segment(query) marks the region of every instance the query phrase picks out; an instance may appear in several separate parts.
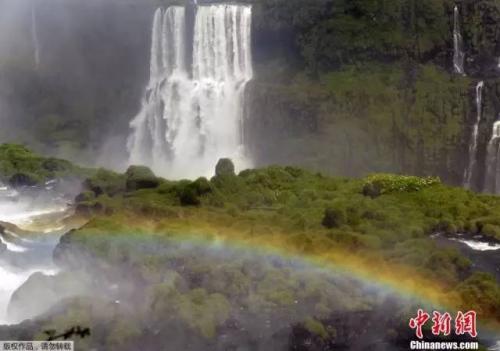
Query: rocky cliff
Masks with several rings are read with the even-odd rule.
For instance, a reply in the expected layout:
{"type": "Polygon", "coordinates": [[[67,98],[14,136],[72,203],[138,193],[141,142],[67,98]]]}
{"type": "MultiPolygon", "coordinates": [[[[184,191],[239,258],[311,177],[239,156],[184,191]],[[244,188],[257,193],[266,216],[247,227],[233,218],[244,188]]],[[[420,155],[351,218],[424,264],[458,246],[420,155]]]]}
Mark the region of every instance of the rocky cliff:
{"type": "MultiPolygon", "coordinates": [[[[439,176],[449,184],[464,185],[469,171],[471,189],[484,190],[487,165],[487,148],[492,135],[492,126],[500,111],[500,5],[495,0],[411,0],[393,1],[369,0],[250,0],[253,5],[253,57],[256,77],[247,90],[245,129],[245,144],[256,166],[274,163],[300,165],[338,175],[358,176],[373,172],[384,171],[439,176]],[[454,31],[460,34],[464,75],[456,72],[453,62],[456,49],[454,31]],[[481,103],[478,110],[476,86],[484,80],[481,103]]],[[[10,53],[15,59],[3,58],[0,67],[0,81],[3,124],[17,128],[4,128],[0,135],[2,141],[16,139],[30,144],[40,150],[81,161],[93,162],[109,152],[117,154],[126,152],[124,145],[129,123],[139,109],[144,86],[147,81],[152,16],[157,5],[184,4],[180,1],[110,1],[105,4],[96,1],[67,3],[34,0],[40,64],[34,63],[32,10],[28,7],[19,13],[19,43],[10,53]]],[[[120,157],[98,161],[108,167],[120,157]]]]}
{"type": "Polygon", "coordinates": [[[290,162],[342,175],[356,176],[375,171],[387,171],[440,176],[449,183],[463,184],[465,171],[469,163],[469,149],[472,142],[473,126],[477,118],[476,86],[479,81],[485,81],[483,93],[471,185],[476,190],[483,190],[487,145],[492,133],[492,125],[500,111],[498,83],[500,75],[498,37],[500,33],[500,8],[494,1],[416,1],[408,0],[396,2],[360,0],[356,1],[275,1],[257,1],[254,36],[257,77],[248,93],[247,136],[251,151],[258,164],[290,162]],[[454,9],[456,5],[463,44],[465,75],[456,73],[453,66],[454,46],[454,9]]]}

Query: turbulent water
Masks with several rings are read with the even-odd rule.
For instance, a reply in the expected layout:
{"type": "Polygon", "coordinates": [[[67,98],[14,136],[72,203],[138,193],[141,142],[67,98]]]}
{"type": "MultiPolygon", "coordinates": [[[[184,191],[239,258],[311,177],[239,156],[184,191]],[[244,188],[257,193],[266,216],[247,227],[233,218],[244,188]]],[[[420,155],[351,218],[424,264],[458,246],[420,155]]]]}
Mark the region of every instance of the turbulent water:
{"type": "Polygon", "coordinates": [[[218,159],[229,156],[240,167],[248,166],[244,154],[242,129],[244,113],[244,96],[246,84],[253,78],[251,51],[251,6],[220,4],[207,6],[196,6],[192,41],[188,39],[189,27],[184,6],[156,10],[152,31],[150,78],[143,101],[141,110],[131,123],[132,131],[128,141],[129,163],[148,165],[160,174],[173,178],[188,178],[211,174],[218,159]],[[192,64],[188,59],[188,55],[192,55],[192,64]]]}
{"type": "Polygon", "coordinates": [[[500,193],[500,176],[499,178],[500,171],[500,121],[496,121],[493,126],[492,136],[488,145],[487,150],[486,169],[485,192],[496,194],[500,193]]]}
{"type": "Polygon", "coordinates": [[[464,61],[465,55],[463,51],[463,40],[461,32],[460,23],[460,15],[459,10],[456,5],[454,8],[454,27],[453,34],[454,50],[453,63],[455,72],[459,74],[465,75],[464,65],[464,61]]]}
{"type": "Polygon", "coordinates": [[[464,187],[469,188],[471,187],[472,176],[476,162],[476,155],[478,143],[479,129],[479,125],[481,121],[482,117],[482,93],[484,85],[484,81],[480,81],[476,87],[476,111],[477,109],[476,119],[473,126],[472,131],[469,147],[469,163],[464,175],[464,187]]]}
{"type": "Polygon", "coordinates": [[[62,198],[58,196],[53,196],[46,193],[41,193],[25,195],[0,183],[0,222],[7,222],[23,229],[37,229],[36,231],[24,236],[7,227],[0,230],[0,325],[20,322],[8,317],[7,310],[12,294],[35,272],[40,272],[50,275],[54,274],[57,270],[52,261],[52,252],[62,232],[62,228],[53,228],[59,225],[59,220],[67,215],[67,209],[62,198]],[[43,218],[50,215],[49,226],[43,218]]]}

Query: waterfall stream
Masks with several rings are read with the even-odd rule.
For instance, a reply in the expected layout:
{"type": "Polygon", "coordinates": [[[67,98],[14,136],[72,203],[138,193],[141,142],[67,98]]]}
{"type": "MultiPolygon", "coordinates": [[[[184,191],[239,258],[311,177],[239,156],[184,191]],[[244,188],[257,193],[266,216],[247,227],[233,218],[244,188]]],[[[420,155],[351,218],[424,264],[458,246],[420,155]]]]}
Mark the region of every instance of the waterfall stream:
{"type": "Polygon", "coordinates": [[[486,192],[494,194],[500,194],[500,177],[497,177],[500,173],[500,121],[496,121],[493,126],[492,136],[489,143],[487,149],[486,168],[485,191],[486,192]]]}
{"type": "Polygon", "coordinates": [[[459,74],[465,75],[464,65],[464,61],[465,55],[463,49],[463,38],[461,33],[460,20],[460,15],[459,10],[457,6],[454,6],[454,27],[453,32],[454,52],[453,59],[454,71],[459,74]]]}
{"type": "Polygon", "coordinates": [[[480,81],[476,86],[476,118],[472,130],[469,146],[469,161],[468,166],[465,171],[464,178],[464,187],[470,189],[471,185],[472,177],[477,160],[476,155],[477,151],[479,131],[479,127],[482,117],[482,94],[484,86],[484,82],[480,81]]]}
{"type": "Polygon", "coordinates": [[[187,38],[186,8],[176,6],[157,10],[154,16],[152,32],[150,78],[143,100],[141,110],[131,123],[131,133],[128,140],[129,160],[130,164],[141,164],[149,166],[158,173],[173,178],[188,178],[212,174],[218,158],[231,157],[238,168],[247,166],[248,162],[244,156],[242,128],[244,113],[244,96],[246,84],[253,78],[251,51],[251,7],[244,5],[217,4],[196,6],[192,42],[187,38]],[[192,67],[188,67],[187,60],[188,52],[192,52],[192,67]]]}
{"type": "Polygon", "coordinates": [[[34,60],[36,68],[38,68],[40,64],[40,46],[38,36],[38,27],[37,23],[36,6],[34,2],[33,2],[31,6],[31,28],[33,47],[34,60]]]}

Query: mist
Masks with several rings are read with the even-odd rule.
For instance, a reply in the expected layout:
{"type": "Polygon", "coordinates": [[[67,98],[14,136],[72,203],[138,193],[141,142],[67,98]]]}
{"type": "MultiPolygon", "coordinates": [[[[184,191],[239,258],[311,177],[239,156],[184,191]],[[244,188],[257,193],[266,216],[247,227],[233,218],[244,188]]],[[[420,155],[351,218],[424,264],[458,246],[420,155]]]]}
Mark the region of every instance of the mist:
{"type": "Polygon", "coordinates": [[[3,0],[0,4],[0,115],[2,126],[0,134],[0,142],[12,142],[23,143],[43,153],[73,160],[85,165],[95,165],[101,162],[106,163],[106,155],[119,159],[121,153],[126,155],[124,148],[108,150],[108,146],[113,136],[126,136],[128,132],[128,123],[139,108],[142,89],[147,77],[147,68],[151,16],[155,8],[143,2],[106,1],[96,0],[89,1],[35,0],[31,1],[3,0]]]}
{"type": "MultiPolygon", "coordinates": [[[[229,348],[260,350],[328,349],[348,346],[352,349],[363,349],[370,346],[382,350],[398,350],[395,331],[402,328],[401,317],[407,315],[418,302],[399,297],[375,285],[368,284],[347,276],[327,271],[298,260],[266,255],[243,249],[235,249],[220,242],[200,245],[188,242],[163,242],[152,236],[141,237],[140,242],[131,235],[97,239],[95,245],[111,239],[110,253],[104,258],[95,257],[62,239],[55,251],[55,259],[62,271],[53,277],[35,273],[13,294],[9,307],[9,318],[19,321],[34,317],[34,324],[61,328],[61,319],[69,327],[75,322],[94,331],[93,343],[114,341],[128,350],[138,349],[151,350],[159,348],[194,350],[225,350],[229,348]],[[355,338],[347,331],[357,327],[362,338],[355,338]],[[111,322],[122,319],[125,324],[118,326],[111,322]],[[318,334],[331,339],[327,345],[318,334]],[[112,338],[119,327],[121,333],[112,338]],[[142,332],[135,336],[134,329],[142,332]]],[[[77,346],[97,347],[85,340],[77,340],[77,346]]]]}

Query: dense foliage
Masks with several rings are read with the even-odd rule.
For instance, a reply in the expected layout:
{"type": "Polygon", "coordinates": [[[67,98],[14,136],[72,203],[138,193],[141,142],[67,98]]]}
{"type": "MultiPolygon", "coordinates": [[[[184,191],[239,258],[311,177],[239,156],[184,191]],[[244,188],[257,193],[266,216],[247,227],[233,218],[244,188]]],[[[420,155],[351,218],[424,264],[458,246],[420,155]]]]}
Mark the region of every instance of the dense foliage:
{"type": "MultiPolygon", "coordinates": [[[[375,298],[373,288],[365,289],[363,284],[334,270],[328,274],[300,261],[299,257],[331,260],[333,267],[344,262],[346,270],[355,276],[358,268],[379,279],[418,286],[423,296],[430,291],[448,304],[449,309],[476,309],[481,321],[500,322],[500,287],[493,272],[481,272],[452,245],[439,244],[431,235],[439,232],[480,234],[500,240],[500,199],[446,186],[437,179],[385,174],[375,174],[359,180],[335,178],[293,167],[273,167],[246,170],[236,175],[231,161],[226,159],[219,162],[217,175],[210,179],[170,181],[157,177],[146,167],[132,166],[123,174],[101,169],[90,173],[84,183],[84,190],[76,199],[76,214],[90,219],[87,225],[63,236],[53,256],[65,272],[53,277],[34,275],[17,291],[9,308],[11,313],[41,314],[39,301],[50,307],[62,298],[66,302],[26,327],[23,334],[43,339],[43,330],[64,328],[73,324],[83,324],[98,329],[99,333],[77,343],[82,349],[98,345],[126,345],[132,350],[148,340],[153,343],[167,341],[168,345],[190,344],[193,350],[217,348],[221,345],[267,343],[300,343],[307,339],[319,350],[334,345],[351,345],[361,332],[357,326],[369,324],[389,343],[402,343],[409,337],[405,322],[416,306],[382,295],[375,298]],[[280,333],[292,326],[294,336],[280,333]],[[392,313],[383,312],[385,303],[390,303],[392,313]],[[266,254],[266,249],[277,250],[277,254],[266,254]],[[107,299],[116,300],[112,307],[107,299]]],[[[28,154],[42,162],[46,160],[19,146],[5,145],[1,148],[23,155],[28,154]]],[[[0,330],[0,335],[16,335],[16,330],[0,330]]]]}
{"type": "Polygon", "coordinates": [[[22,145],[10,144],[2,144],[0,147],[0,181],[7,182],[14,186],[30,186],[39,185],[45,182],[56,178],[73,177],[83,177],[88,175],[92,172],[79,167],[63,159],[41,157],[22,145]]]}
{"type": "MultiPolygon", "coordinates": [[[[247,170],[237,175],[226,174],[214,176],[210,181],[203,178],[193,181],[172,182],[160,179],[158,188],[126,191],[125,177],[117,174],[110,178],[90,197],[82,195],[78,207],[82,214],[108,218],[91,222],[81,233],[118,232],[124,231],[123,222],[141,229],[142,218],[156,223],[150,230],[164,232],[190,231],[203,228],[217,232],[223,228],[228,228],[241,234],[234,234],[245,240],[246,236],[264,238],[271,233],[278,238],[279,245],[304,254],[316,254],[330,250],[347,250],[362,257],[379,256],[395,266],[408,266],[413,271],[451,286],[460,284],[465,298],[472,296],[466,286],[474,279],[463,281],[475,271],[468,260],[455,249],[438,246],[430,236],[436,232],[481,234],[495,240],[500,240],[500,199],[442,185],[438,179],[381,174],[373,175],[361,180],[351,180],[332,178],[291,167],[270,167],[265,169],[247,170]],[[136,215],[136,220],[126,219],[136,215]]],[[[494,304],[485,310],[490,317],[498,316],[499,287],[494,278],[485,275],[474,278],[490,280],[494,299],[483,299],[474,303],[494,304]]],[[[86,184],[93,184],[97,181],[92,177],[86,184]]]]}
{"type": "Polygon", "coordinates": [[[293,1],[275,0],[255,1],[255,38],[257,78],[251,88],[251,110],[247,130],[253,153],[259,162],[269,164],[285,162],[321,170],[335,175],[362,176],[374,172],[393,172],[426,176],[440,176],[445,182],[457,185],[463,183],[463,174],[468,161],[468,148],[472,124],[477,116],[473,86],[480,80],[486,81],[482,102],[482,122],[479,127],[477,162],[472,183],[475,190],[483,190],[486,145],[491,135],[491,127],[498,114],[498,100],[497,37],[500,12],[497,3],[489,0],[456,2],[447,0],[430,1],[332,0],[293,1]],[[453,9],[456,4],[459,10],[466,58],[466,77],[453,73],[453,9]]]}

